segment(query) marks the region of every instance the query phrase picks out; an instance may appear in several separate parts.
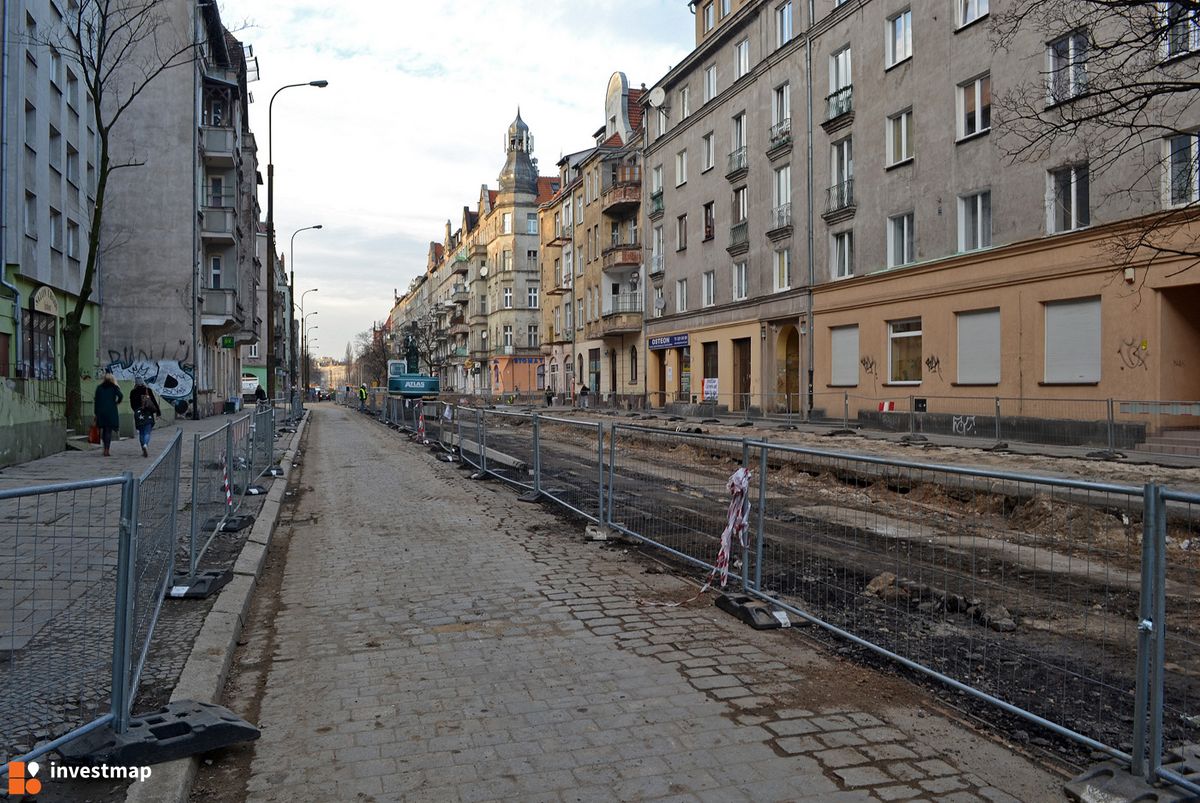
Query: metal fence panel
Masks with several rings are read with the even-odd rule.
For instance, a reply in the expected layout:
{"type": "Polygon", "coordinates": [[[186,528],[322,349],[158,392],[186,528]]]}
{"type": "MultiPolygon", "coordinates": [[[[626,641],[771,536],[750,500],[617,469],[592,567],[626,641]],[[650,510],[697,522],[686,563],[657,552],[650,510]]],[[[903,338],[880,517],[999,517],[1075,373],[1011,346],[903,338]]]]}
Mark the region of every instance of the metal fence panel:
{"type": "Polygon", "coordinates": [[[133,478],[129,475],[58,485],[0,491],[0,612],[0,763],[32,752],[36,743],[52,737],[79,733],[111,721],[111,685],[122,500],[133,478]]]}
{"type": "Polygon", "coordinates": [[[727,524],[729,496],[726,486],[730,475],[743,464],[744,442],[740,439],[660,430],[613,424],[611,429],[609,481],[606,485],[606,520],[611,526],[652,543],[688,561],[713,570],[719,549],[721,534],[727,524]]]}
{"type": "Polygon", "coordinates": [[[534,458],[532,416],[523,414],[487,409],[481,411],[486,434],[485,446],[486,462],[485,470],[490,474],[510,484],[526,489],[532,490],[534,486],[533,477],[534,458]]]}
{"type": "Polygon", "coordinates": [[[234,513],[240,508],[248,487],[256,477],[251,472],[252,432],[252,416],[246,415],[229,423],[230,480],[234,497],[234,513]]]}
{"type": "Polygon", "coordinates": [[[460,457],[464,463],[482,469],[482,444],[484,440],[482,408],[460,407],[456,408],[457,430],[456,439],[460,457]]]}
{"type": "Polygon", "coordinates": [[[274,412],[269,407],[258,410],[254,418],[254,432],[252,471],[255,478],[261,477],[274,463],[274,439],[275,435],[274,412]]]}
{"type": "Polygon", "coordinates": [[[213,432],[195,436],[193,453],[191,522],[188,550],[189,573],[194,576],[200,559],[232,510],[232,489],[229,483],[227,454],[229,424],[213,432]]]}
{"type": "Polygon", "coordinates": [[[604,425],[600,423],[543,416],[538,417],[538,483],[540,492],[560,505],[594,522],[601,522],[605,513],[600,506],[607,459],[603,452],[605,440],[604,425]]]}
{"type": "Polygon", "coordinates": [[[777,595],[795,611],[864,645],[1086,744],[1129,760],[1124,750],[1134,713],[1142,506],[1142,489],[922,464],[753,443],[766,451],[768,470],[762,489],[761,593],[777,595]]]}

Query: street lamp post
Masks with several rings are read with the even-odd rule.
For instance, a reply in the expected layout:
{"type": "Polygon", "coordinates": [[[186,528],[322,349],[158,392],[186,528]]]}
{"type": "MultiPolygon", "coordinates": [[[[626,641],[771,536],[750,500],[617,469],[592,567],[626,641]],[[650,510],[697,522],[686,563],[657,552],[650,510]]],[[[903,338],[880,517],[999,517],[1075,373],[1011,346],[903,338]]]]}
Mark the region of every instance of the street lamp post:
{"type": "Polygon", "coordinates": [[[309,358],[308,349],[308,332],[319,327],[315,325],[311,327],[307,327],[307,318],[317,314],[320,311],[314,311],[304,315],[302,312],[302,322],[301,329],[303,334],[301,344],[301,358],[303,361],[301,365],[301,383],[306,393],[309,383],[309,379],[308,362],[309,358]]]}
{"type": "MultiPolygon", "coordinates": [[[[294,243],[296,235],[303,231],[320,229],[324,228],[322,223],[298,229],[292,233],[290,240],[289,254],[290,272],[290,284],[294,294],[295,282],[294,259],[294,243]]],[[[296,388],[297,371],[296,350],[293,347],[289,364],[289,376],[292,387],[296,388]]],[[[295,311],[289,308],[289,338],[294,328],[294,318],[291,313],[295,311]]],[[[301,295],[300,310],[303,317],[303,296],[309,292],[314,292],[316,288],[312,290],[305,291],[301,295]]]]}
{"type": "Polygon", "coordinates": [[[276,96],[285,89],[302,86],[312,86],[323,88],[329,84],[327,80],[316,80],[308,82],[286,85],[277,89],[271,98],[268,107],[268,159],[267,182],[268,201],[267,205],[268,253],[267,302],[267,323],[266,354],[268,395],[274,399],[275,381],[276,344],[275,321],[275,275],[276,253],[274,219],[273,186],[273,176],[274,172],[272,147],[273,141],[272,121],[273,105],[276,96]]]}

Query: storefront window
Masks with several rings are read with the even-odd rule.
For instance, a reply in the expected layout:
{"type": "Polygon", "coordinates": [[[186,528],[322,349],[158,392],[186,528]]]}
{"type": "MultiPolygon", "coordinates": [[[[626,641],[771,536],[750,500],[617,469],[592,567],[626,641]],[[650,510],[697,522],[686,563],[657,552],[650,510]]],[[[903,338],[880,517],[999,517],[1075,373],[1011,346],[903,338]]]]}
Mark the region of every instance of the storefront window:
{"type": "Polygon", "coordinates": [[[46,380],[56,378],[55,361],[56,320],[55,316],[23,309],[22,314],[22,325],[26,335],[26,348],[24,374],[27,378],[46,380]]]}

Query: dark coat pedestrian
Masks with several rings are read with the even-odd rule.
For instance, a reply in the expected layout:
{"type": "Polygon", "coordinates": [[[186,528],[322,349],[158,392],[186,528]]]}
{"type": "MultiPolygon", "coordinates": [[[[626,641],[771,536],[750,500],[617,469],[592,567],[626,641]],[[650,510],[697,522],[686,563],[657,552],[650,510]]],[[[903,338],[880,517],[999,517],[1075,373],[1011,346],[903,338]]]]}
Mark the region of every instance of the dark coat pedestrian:
{"type": "Polygon", "coordinates": [[[94,406],[96,423],[100,430],[103,446],[103,456],[110,456],[110,447],[113,435],[119,428],[119,405],[125,398],[112,373],[106,373],[101,384],[97,386],[94,397],[94,406]]]}
{"type": "Polygon", "coordinates": [[[137,430],[142,451],[144,457],[148,456],[148,448],[155,417],[161,417],[161,411],[152,389],[146,385],[142,378],[138,376],[135,380],[135,386],[130,395],[130,401],[134,414],[134,423],[137,430]]]}
{"type": "Polygon", "coordinates": [[[264,389],[261,384],[257,384],[255,391],[255,398],[257,402],[265,402],[267,399],[266,391],[264,389]]]}

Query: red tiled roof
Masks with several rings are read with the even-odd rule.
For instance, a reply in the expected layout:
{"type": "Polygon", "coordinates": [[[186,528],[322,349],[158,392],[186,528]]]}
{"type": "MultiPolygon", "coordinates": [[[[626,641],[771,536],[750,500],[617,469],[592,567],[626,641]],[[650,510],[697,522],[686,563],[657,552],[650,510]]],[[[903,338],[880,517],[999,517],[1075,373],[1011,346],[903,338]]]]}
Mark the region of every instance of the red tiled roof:
{"type": "Polygon", "coordinates": [[[435,259],[440,261],[443,257],[444,250],[442,244],[438,243],[433,243],[433,247],[435,259]]]}
{"type": "Polygon", "coordinates": [[[494,206],[498,195],[498,191],[488,190],[489,202],[490,205],[494,206]]]}
{"type": "Polygon", "coordinates": [[[623,144],[620,134],[615,132],[606,140],[602,143],[602,147],[621,147],[623,144]]]}
{"type": "Polygon", "coordinates": [[[643,121],[643,110],[639,101],[643,94],[643,90],[639,89],[630,89],[628,93],[628,116],[630,121],[631,129],[636,132],[640,129],[643,121]]]}
{"type": "Polygon", "coordinates": [[[536,203],[539,205],[551,199],[556,193],[554,185],[558,184],[559,180],[558,176],[541,176],[538,178],[536,203]]]}

